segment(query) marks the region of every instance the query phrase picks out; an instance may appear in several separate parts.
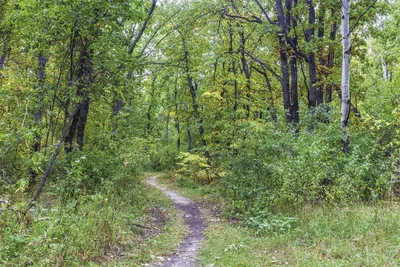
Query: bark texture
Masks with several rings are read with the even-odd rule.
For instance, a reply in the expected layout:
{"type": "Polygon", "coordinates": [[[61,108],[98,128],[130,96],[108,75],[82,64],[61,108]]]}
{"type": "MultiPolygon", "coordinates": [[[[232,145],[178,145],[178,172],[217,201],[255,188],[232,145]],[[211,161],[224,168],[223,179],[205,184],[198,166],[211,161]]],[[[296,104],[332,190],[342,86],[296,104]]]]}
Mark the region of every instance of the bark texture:
{"type": "Polygon", "coordinates": [[[350,0],[342,0],[342,37],[343,55],[342,70],[341,93],[341,100],[342,98],[341,107],[341,125],[343,129],[345,136],[343,147],[344,151],[348,153],[350,149],[349,147],[350,143],[349,126],[349,120],[351,100],[350,95],[350,66],[351,50],[350,33],[349,22],[350,4],[350,0]]]}

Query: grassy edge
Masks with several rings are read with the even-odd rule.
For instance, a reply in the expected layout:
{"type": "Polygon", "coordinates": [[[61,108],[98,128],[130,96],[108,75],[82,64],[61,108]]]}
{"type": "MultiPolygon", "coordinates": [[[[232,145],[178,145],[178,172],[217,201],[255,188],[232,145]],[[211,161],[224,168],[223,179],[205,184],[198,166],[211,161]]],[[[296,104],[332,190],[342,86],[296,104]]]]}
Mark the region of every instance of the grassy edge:
{"type": "MultiPolygon", "coordinates": [[[[177,249],[186,233],[187,229],[182,216],[178,210],[174,208],[173,202],[159,190],[147,185],[145,187],[147,190],[149,200],[154,204],[165,206],[166,224],[160,229],[160,233],[153,235],[146,239],[142,240],[133,247],[130,256],[119,260],[112,263],[113,266],[135,266],[156,264],[163,261],[177,249]]],[[[142,184],[147,177],[156,176],[164,175],[161,173],[144,173],[141,177],[142,184]]]]}
{"type": "MultiPolygon", "coordinates": [[[[42,196],[43,202],[39,203],[33,211],[24,216],[12,210],[15,206],[4,210],[0,215],[0,266],[23,266],[27,265],[38,266],[139,266],[158,261],[170,254],[177,248],[186,232],[182,216],[174,207],[172,201],[157,189],[144,185],[141,180],[148,176],[143,176],[139,179],[129,177],[121,179],[122,191],[114,191],[112,186],[92,195],[84,195],[77,200],[71,199],[68,203],[61,205],[61,200],[52,189],[55,185],[50,183],[47,191],[42,196]],[[153,223],[158,214],[151,214],[154,208],[162,217],[162,222],[153,223]]],[[[25,206],[25,196],[21,193],[20,201],[16,204],[25,206]]]]}
{"type": "MultiPolygon", "coordinates": [[[[378,204],[364,203],[356,205],[343,207],[317,207],[302,211],[298,213],[299,227],[296,231],[281,235],[273,233],[259,236],[251,229],[244,228],[223,218],[217,217],[207,208],[202,210],[208,226],[205,232],[205,239],[203,247],[199,254],[199,266],[247,266],[251,267],[264,266],[400,266],[400,234],[397,230],[400,226],[400,205],[393,203],[389,205],[384,203],[378,204]]],[[[209,194],[204,195],[201,187],[185,187],[169,176],[165,175],[159,178],[161,183],[177,191],[183,195],[200,202],[208,202],[212,201],[209,194]]]]}

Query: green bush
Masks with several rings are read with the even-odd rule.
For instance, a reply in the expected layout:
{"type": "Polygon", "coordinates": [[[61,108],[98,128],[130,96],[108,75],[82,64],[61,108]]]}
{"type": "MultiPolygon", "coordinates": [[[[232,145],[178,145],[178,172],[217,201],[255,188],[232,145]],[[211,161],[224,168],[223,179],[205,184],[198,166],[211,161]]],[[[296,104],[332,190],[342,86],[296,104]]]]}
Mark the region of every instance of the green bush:
{"type": "Polygon", "coordinates": [[[384,152],[376,141],[376,137],[363,128],[354,130],[352,136],[352,152],[346,155],[342,150],[342,133],[339,125],[320,123],[315,122],[313,128],[299,126],[299,128],[292,131],[280,131],[273,127],[266,127],[261,131],[254,132],[240,143],[241,150],[229,159],[229,172],[223,178],[221,187],[224,195],[231,199],[236,212],[243,213],[252,209],[279,211],[298,209],[308,205],[314,205],[324,203],[340,204],[363,200],[381,199],[387,188],[387,165],[384,159],[384,152]]]}
{"type": "Polygon", "coordinates": [[[177,168],[175,172],[175,175],[177,178],[185,180],[186,179],[192,180],[198,183],[205,184],[210,183],[213,179],[212,169],[208,162],[207,158],[199,155],[186,152],[181,152],[178,157],[177,168]]]}

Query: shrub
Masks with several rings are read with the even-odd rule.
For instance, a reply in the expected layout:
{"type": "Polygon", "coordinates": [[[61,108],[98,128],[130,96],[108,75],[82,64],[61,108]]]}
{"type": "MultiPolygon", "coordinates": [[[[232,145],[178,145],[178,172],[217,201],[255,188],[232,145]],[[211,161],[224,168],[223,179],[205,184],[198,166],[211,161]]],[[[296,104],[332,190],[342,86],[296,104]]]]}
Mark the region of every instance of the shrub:
{"type": "Polygon", "coordinates": [[[203,184],[210,183],[213,179],[212,170],[211,166],[206,162],[208,162],[206,158],[202,156],[185,152],[181,152],[178,157],[178,161],[177,165],[178,167],[175,172],[176,176],[181,179],[190,179],[203,184]]]}

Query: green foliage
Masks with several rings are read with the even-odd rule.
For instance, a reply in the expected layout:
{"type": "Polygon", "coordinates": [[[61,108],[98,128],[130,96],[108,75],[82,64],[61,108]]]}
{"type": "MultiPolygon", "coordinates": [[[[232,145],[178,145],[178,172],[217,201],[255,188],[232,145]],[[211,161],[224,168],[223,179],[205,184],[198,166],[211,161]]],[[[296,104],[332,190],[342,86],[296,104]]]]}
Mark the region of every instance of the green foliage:
{"type": "Polygon", "coordinates": [[[274,234],[281,235],[289,234],[297,229],[299,221],[296,217],[281,215],[275,215],[271,213],[267,212],[257,212],[257,216],[252,216],[246,217],[243,224],[250,227],[255,229],[256,235],[274,234]]]}
{"type": "Polygon", "coordinates": [[[199,155],[185,152],[181,152],[178,157],[177,170],[176,168],[175,175],[180,179],[185,179],[192,180],[196,182],[204,184],[208,183],[212,181],[212,177],[210,177],[212,171],[211,167],[207,162],[207,158],[199,155]]]}
{"type": "Polygon", "coordinates": [[[149,151],[151,164],[153,169],[159,171],[164,170],[168,171],[173,169],[177,161],[178,155],[178,150],[176,146],[177,145],[173,143],[154,141],[151,144],[149,151]]]}
{"type": "Polygon", "coordinates": [[[2,205],[0,225],[0,265],[5,266],[22,266],[26,265],[45,266],[91,266],[95,264],[106,264],[114,259],[124,260],[136,262],[147,262],[151,260],[150,254],[159,249],[165,253],[170,250],[181,237],[183,233],[182,222],[178,221],[167,214],[165,220],[168,225],[159,225],[155,227],[162,227],[166,234],[157,237],[159,243],[165,244],[165,247],[155,243],[151,245],[150,241],[142,238],[143,231],[135,225],[139,222],[152,228],[151,210],[156,207],[168,210],[171,205],[167,200],[142,185],[139,178],[120,173],[110,181],[97,188],[97,193],[80,192],[76,190],[74,196],[59,198],[57,190],[53,184],[51,190],[46,195],[42,205],[38,205],[33,209],[24,214],[20,212],[26,208],[26,202],[22,202],[21,196],[14,195],[7,205],[2,205]],[[170,233],[170,227],[169,222],[182,229],[174,229],[174,233],[170,233]],[[136,255],[136,251],[140,252],[140,255],[136,255]],[[147,247],[147,252],[142,246],[147,247]]]}
{"type": "Polygon", "coordinates": [[[362,129],[352,134],[352,152],[347,156],[341,149],[342,132],[338,126],[321,123],[317,123],[312,131],[303,128],[293,131],[280,131],[268,125],[261,132],[254,132],[240,144],[242,148],[236,156],[232,156],[230,160],[230,171],[222,180],[222,189],[225,195],[233,201],[235,210],[241,213],[254,209],[266,209],[274,211],[285,210],[323,203],[337,204],[365,200],[370,200],[382,198],[387,188],[388,167],[383,159],[384,152],[376,143],[375,136],[362,129]]]}
{"type": "MultiPolygon", "coordinates": [[[[290,214],[318,205],[338,206],[365,201],[377,201],[399,196],[400,165],[399,52],[396,38],[399,26],[399,1],[382,1],[371,6],[366,1],[358,1],[351,9],[353,38],[351,83],[352,113],[350,120],[351,153],[342,152],[343,134],[339,125],[340,97],[336,97],[340,82],[340,35],[331,31],[341,23],[336,1],[314,1],[316,16],[315,25],[308,20],[310,8],[304,1],[283,10],[288,18],[293,15],[292,25],[287,25],[289,41],[275,23],[277,7],[273,0],[260,3],[271,18],[266,19],[256,1],[190,1],[184,6],[160,0],[152,17],[147,17],[150,1],[82,0],[5,0],[0,3],[0,57],[3,62],[0,71],[0,194],[5,200],[2,206],[0,261],[16,265],[81,265],[101,257],[114,246],[125,248],[122,241],[137,230],[132,224],[144,211],[148,199],[137,177],[144,170],[172,170],[180,187],[190,187],[192,191],[206,193],[216,187],[231,205],[229,214],[239,218],[259,236],[295,234],[298,228],[317,237],[322,234],[298,226],[302,218],[290,214]],[[77,107],[78,130],[72,131],[72,151],[61,150],[35,209],[24,214],[24,210],[38,183],[61,136],[77,107]],[[297,62],[290,70],[292,85],[290,99],[293,108],[295,97],[293,86],[297,88],[300,119],[298,124],[287,123],[283,103],[283,72],[278,63],[284,54],[297,62]],[[317,58],[317,86],[326,98],[331,89],[333,98],[314,110],[309,104],[311,69],[301,53],[317,58]],[[132,54],[127,52],[142,26],[147,26],[132,54]],[[314,25],[314,37],[307,40],[301,30],[307,35],[314,25]],[[78,137],[79,130],[84,146],[78,148],[78,137]],[[47,57],[45,67],[37,60],[43,56],[47,57]],[[89,115],[84,118],[85,104],[89,115]],[[296,51],[288,43],[295,43],[296,51]]],[[[335,221],[335,227],[319,221],[315,224],[324,234],[337,233],[342,225],[335,221]]],[[[229,252],[246,250],[249,246],[236,242],[225,248],[229,252]]],[[[343,217],[347,226],[360,219],[343,217]]]]}

